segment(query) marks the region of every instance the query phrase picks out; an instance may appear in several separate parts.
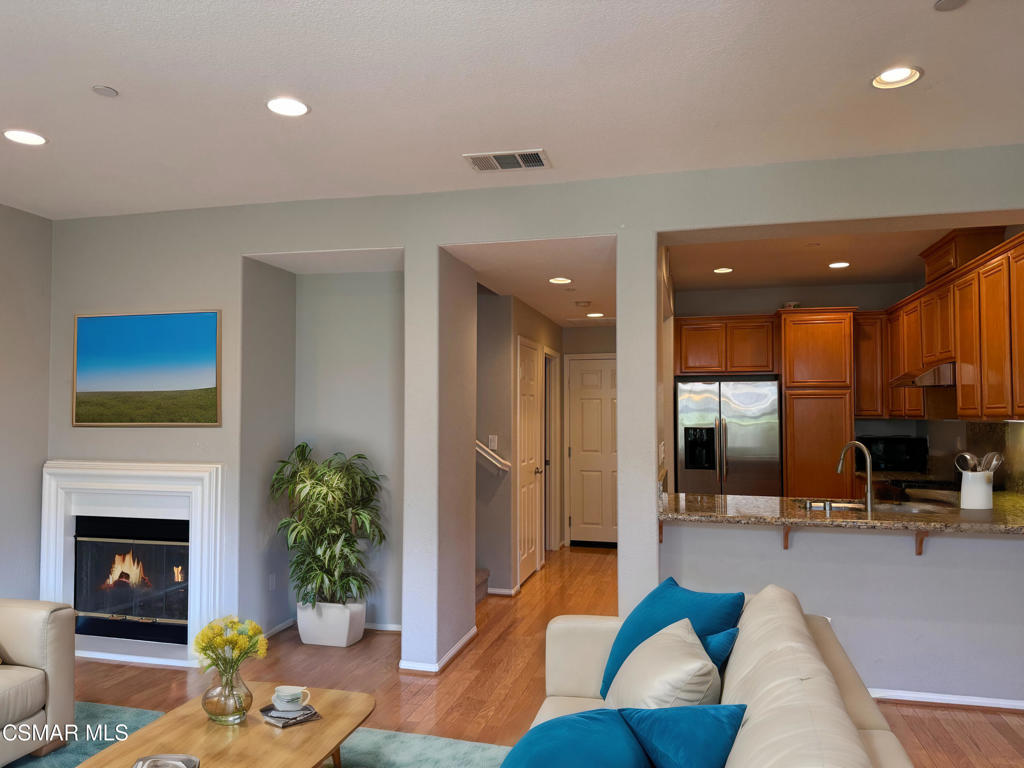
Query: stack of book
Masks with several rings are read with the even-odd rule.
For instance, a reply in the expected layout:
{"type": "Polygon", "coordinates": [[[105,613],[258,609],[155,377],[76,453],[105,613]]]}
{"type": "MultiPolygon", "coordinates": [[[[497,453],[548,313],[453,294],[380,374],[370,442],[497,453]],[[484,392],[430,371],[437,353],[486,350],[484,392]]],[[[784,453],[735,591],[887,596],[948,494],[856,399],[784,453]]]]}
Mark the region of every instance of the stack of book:
{"type": "Polygon", "coordinates": [[[296,710],[282,710],[275,708],[273,704],[261,707],[260,712],[266,722],[277,727],[286,728],[297,724],[320,719],[320,715],[312,706],[307,704],[296,710]]]}

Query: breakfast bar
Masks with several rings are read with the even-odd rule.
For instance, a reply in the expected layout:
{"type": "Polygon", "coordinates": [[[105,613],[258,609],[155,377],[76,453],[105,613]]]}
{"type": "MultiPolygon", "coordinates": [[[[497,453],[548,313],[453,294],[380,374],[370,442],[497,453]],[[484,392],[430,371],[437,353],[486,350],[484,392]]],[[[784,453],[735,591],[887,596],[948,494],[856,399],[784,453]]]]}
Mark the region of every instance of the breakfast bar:
{"type": "Polygon", "coordinates": [[[1024,707],[1024,657],[1019,652],[1019,639],[1024,633],[1024,603],[1019,596],[1019,585],[1024,582],[1024,508],[1018,494],[995,492],[993,510],[971,510],[925,501],[890,503],[875,500],[870,516],[861,501],[832,500],[828,511],[818,499],[810,510],[805,498],[688,493],[668,495],[659,507],[660,573],[698,590],[755,592],[767,583],[779,584],[799,595],[806,612],[826,615],[861,675],[876,695],[904,698],[972,697],[991,706],[1024,707]],[[949,659],[947,664],[935,665],[935,659],[949,659]]]}

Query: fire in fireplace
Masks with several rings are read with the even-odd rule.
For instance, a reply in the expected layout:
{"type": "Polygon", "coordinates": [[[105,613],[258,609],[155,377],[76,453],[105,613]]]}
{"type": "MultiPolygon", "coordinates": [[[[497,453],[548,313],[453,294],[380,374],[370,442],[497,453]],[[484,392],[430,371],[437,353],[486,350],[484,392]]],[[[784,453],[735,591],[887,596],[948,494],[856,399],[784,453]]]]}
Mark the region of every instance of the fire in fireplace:
{"type": "Polygon", "coordinates": [[[75,601],[78,634],[85,634],[179,643],[187,643],[188,597],[188,521],[80,516],[76,518],[75,601]]]}

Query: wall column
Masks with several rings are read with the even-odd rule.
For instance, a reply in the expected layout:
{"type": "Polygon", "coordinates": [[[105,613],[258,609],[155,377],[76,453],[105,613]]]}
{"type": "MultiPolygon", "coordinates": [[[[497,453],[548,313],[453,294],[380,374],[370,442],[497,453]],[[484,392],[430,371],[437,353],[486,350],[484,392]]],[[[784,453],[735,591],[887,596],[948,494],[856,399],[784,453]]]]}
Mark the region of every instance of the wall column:
{"type": "Polygon", "coordinates": [[[618,473],[618,607],[620,615],[626,615],[659,581],[659,550],[657,525],[658,347],[660,330],[657,237],[653,230],[622,228],[618,232],[616,274],[617,374],[617,399],[620,409],[628,404],[629,419],[617,419],[618,473]]]}
{"type": "Polygon", "coordinates": [[[401,668],[428,669],[437,662],[438,598],[438,550],[439,326],[440,310],[438,249],[436,245],[406,246],[404,268],[404,481],[402,563],[401,668]]]}
{"type": "Polygon", "coordinates": [[[402,612],[402,668],[438,672],[475,633],[475,455],[474,448],[476,412],[476,274],[467,266],[434,245],[423,244],[405,248],[405,393],[402,612]]]}

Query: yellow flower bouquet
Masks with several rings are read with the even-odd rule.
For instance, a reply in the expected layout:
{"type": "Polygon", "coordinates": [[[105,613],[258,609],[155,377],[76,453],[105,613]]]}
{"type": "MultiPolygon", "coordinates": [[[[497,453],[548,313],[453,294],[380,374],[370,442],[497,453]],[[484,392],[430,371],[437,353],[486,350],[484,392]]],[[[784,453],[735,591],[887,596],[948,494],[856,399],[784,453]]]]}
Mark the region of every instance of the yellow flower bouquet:
{"type": "Polygon", "coordinates": [[[220,680],[203,695],[202,704],[210,719],[221,724],[234,725],[244,720],[253,700],[251,691],[247,688],[239,675],[239,668],[246,659],[252,656],[263,658],[267,655],[268,641],[260,625],[251,620],[243,621],[234,616],[228,616],[211,622],[196,635],[193,646],[196,652],[205,662],[204,671],[214,668],[219,672],[220,680]]]}

